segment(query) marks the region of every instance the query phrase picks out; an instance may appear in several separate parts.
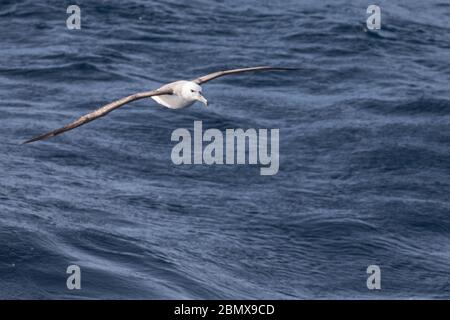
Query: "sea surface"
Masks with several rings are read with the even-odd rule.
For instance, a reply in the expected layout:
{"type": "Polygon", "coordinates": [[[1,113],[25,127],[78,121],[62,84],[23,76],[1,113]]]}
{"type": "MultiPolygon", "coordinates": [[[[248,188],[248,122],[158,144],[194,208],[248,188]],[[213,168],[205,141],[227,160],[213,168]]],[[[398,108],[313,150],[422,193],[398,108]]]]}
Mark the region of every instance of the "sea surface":
{"type": "Polygon", "coordinates": [[[202,0],[180,1],[31,1],[0,1],[0,299],[346,299],[450,299],[450,2],[445,0],[421,1],[376,1],[381,8],[381,30],[369,31],[366,25],[368,1],[212,1],[202,0]],[[202,120],[204,128],[280,129],[280,170],[275,176],[260,176],[260,165],[174,165],[171,159],[173,129],[192,129],[196,120],[202,120]],[[49,140],[21,146],[23,140],[62,126],[115,99],[180,79],[191,79],[214,71],[256,65],[299,67],[299,71],[255,73],[221,78],[204,85],[202,91],[211,104],[206,108],[198,103],[187,109],[171,110],[158,105],[151,99],[134,102],[99,120],[49,140]],[[66,8],[73,3],[81,8],[81,30],[68,30],[66,8]],[[68,290],[66,269],[72,264],[81,267],[81,290],[68,290]],[[381,289],[369,290],[366,283],[370,264],[381,269],[381,289]]]}

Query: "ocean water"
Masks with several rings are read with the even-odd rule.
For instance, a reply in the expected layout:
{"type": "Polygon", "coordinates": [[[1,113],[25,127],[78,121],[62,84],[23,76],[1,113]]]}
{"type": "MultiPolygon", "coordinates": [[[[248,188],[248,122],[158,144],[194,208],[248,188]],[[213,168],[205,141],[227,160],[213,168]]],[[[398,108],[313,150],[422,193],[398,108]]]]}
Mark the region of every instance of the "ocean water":
{"type": "Polygon", "coordinates": [[[376,1],[381,8],[381,31],[366,30],[368,1],[246,1],[117,1],[1,1],[0,8],[0,299],[261,299],[369,299],[450,298],[450,87],[450,3],[445,0],[423,1],[376,1]],[[202,120],[204,128],[278,128],[280,132],[280,170],[275,176],[260,176],[258,165],[173,165],[170,155],[175,143],[169,138],[176,128],[192,129],[194,121],[202,120]],[[97,121],[47,141],[21,145],[28,138],[59,127],[115,99],[180,79],[190,79],[218,70],[257,65],[300,67],[300,72],[273,72],[232,76],[205,84],[202,91],[211,104],[207,109],[199,104],[183,110],[169,110],[147,99],[130,104],[97,121]],[[67,7],[73,3],[81,7],[81,30],[66,29],[67,7]],[[66,289],[67,267],[74,264],[81,267],[81,290],[66,289]],[[368,265],[381,267],[381,290],[369,290],[366,285],[368,265]]]}

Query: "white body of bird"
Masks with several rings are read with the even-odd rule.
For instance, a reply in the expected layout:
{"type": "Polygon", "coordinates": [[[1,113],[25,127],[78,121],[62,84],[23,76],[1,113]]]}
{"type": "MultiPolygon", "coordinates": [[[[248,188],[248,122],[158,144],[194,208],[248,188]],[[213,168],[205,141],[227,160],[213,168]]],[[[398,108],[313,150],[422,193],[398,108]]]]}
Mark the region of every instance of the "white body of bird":
{"type": "Polygon", "coordinates": [[[202,95],[202,88],[197,84],[191,81],[182,80],[174,82],[165,85],[158,89],[162,91],[171,90],[173,91],[173,94],[161,95],[150,97],[158,103],[168,108],[173,109],[179,109],[187,107],[192,105],[197,101],[204,103],[207,107],[207,101],[202,95]]]}

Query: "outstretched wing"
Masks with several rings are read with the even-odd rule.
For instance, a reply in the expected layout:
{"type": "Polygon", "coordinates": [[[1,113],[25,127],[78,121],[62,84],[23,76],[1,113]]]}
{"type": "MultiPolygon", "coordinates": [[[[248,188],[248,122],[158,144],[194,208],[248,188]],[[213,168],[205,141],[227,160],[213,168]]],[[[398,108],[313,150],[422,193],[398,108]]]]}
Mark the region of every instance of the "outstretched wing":
{"type": "Polygon", "coordinates": [[[34,137],[24,142],[24,144],[46,139],[56,136],[65,132],[76,128],[97,119],[106,115],[112,111],[124,105],[133,101],[149,97],[160,95],[171,94],[173,93],[171,89],[166,90],[156,90],[138,93],[131,95],[115,101],[104,106],[91,113],[85,115],[81,117],[75,121],[65,126],[47,133],[34,137]]]}
{"type": "Polygon", "coordinates": [[[286,71],[299,70],[296,68],[282,68],[278,67],[262,66],[257,66],[259,67],[255,67],[236,69],[222,71],[218,71],[198,78],[193,80],[192,81],[200,85],[211,80],[227,75],[233,74],[237,74],[246,72],[257,71],[271,71],[269,70],[278,71],[286,71]]]}

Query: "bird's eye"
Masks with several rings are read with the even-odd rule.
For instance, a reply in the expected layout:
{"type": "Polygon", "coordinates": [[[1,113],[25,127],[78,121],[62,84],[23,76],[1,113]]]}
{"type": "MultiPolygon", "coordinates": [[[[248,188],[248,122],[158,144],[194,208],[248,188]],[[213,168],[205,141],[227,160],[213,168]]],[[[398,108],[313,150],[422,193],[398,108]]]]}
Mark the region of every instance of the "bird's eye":
{"type": "Polygon", "coordinates": [[[191,92],[195,92],[192,88],[191,91],[191,92]]]}

